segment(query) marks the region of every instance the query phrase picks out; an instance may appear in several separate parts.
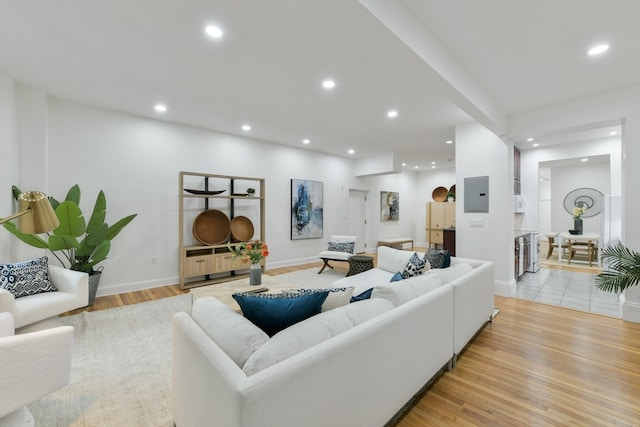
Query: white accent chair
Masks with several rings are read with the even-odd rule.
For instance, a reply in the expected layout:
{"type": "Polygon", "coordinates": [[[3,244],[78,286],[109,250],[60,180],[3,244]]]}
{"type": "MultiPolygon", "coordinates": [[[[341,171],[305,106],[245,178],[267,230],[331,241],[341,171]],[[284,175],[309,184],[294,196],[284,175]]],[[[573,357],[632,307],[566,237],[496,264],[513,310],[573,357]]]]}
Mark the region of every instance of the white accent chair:
{"type": "Polygon", "coordinates": [[[320,252],[319,256],[323,261],[324,263],[318,274],[322,273],[326,267],[333,268],[329,263],[329,261],[335,261],[348,262],[350,257],[355,254],[357,243],[357,236],[337,235],[330,235],[330,242],[341,242],[339,243],[353,242],[354,243],[352,252],[345,252],[331,251],[327,250],[320,252]]]}
{"type": "Polygon", "coordinates": [[[0,288],[0,313],[7,312],[12,313],[16,329],[23,328],[18,333],[26,332],[60,325],[57,316],[68,311],[87,306],[88,302],[88,274],[63,268],[53,265],[48,265],[49,278],[58,291],[15,298],[11,292],[0,288]]]}
{"type": "Polygon", "coordinates": [[[70,326],[63,326],[24,334],[14,335],[14,320],[11,313],[3,312],[0,317],[0,427],[11,427],[34,426],[34,419],[27,406],[54,391],[65,386],[69,382],[71,367],[74,329],[70,326]]]}

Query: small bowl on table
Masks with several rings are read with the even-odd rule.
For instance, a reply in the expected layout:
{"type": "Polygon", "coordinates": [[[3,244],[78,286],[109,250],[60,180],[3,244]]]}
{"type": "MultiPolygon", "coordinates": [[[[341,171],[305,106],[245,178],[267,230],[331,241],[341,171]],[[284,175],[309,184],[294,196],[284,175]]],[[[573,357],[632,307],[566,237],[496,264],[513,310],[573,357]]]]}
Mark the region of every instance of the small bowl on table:
{"type": "Polygon", "coordinates": [[[580,234],[579,230],[568,230],[571,235],[576,235],[580,234]]]}

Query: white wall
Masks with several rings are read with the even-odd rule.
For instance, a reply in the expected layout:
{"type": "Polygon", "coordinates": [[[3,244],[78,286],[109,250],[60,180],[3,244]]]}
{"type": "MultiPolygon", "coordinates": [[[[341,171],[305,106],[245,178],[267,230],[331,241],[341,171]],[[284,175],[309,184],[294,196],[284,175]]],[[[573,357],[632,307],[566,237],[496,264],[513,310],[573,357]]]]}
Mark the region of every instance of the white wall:
{"type": "Polygon", "coordinates": [[[457,198],[456,211],[456,255],[460,257],[489,260],[495,263],[496,294],[510,297],[515,291],[514,262],[513,169],[512,165],[513,147],[503,141],[484,127],[476,123],[456,127],[456,194],[457,198]],[[489,213],[464,213],[464,177],[489,176],[489,213]],[[471,226],[478,223],[481,226],[471,226]]]}
{"type": "MultiPolygon", "coordinates": [[[[609,163],[596,163],[594,164],[583,164],[571,166],[561,166],[551,168],[551,225],[552,231],[559,232],[563,232],[574,228],[574,222],[572,213],[568,213],[565,209],[564,204],[564,198],[570,192],[579,188],[591,188],[599,191],[603,194],[610,194],[609,163]]],[[[600,215],[596,215],[595,217],[583,217],[583,232],[601,233],[600,224],[600,215]]]]}
{"type": "Polygon", "coordinates": [[[376,176],[360,177],[361,182],[368,188],[367,205],[368,228],[367,237],[367,247],[369,251],[376,249],[378,240],[395,237],[411,237],[415,240],[419,237],[415,235],[416,221],[416,200],[419,196],[416,187],[416,173],[404,171],[400,173],[376,176]],[[399,192],[399,221],[381,221],[381,215],[380,192],[399,192]]]}
{"type": "MultiPolygon", "coordinates": [[[[7,123],[15,121],[23,124],[18,128],[36,128],[38,133],[23,133],[25,141],[16,137],[21,148],[19,161],[2,170],[2,216],[13,212],[9,189],[13,183],[24,189],[41,189],[61,200],[71,185],[78,183],[82,191],[82,208],[88,216],[99,190],[104,190],[107,198],[107,222],[112,223],[131,212],[139,216],[113,241],[110,258],[104,263],[105,269],[98,295],[176,283],[178,268],[178,174],[180,170],[260,177],[266,178],[266,237],[271,249],[268,265],[272,267],[317,259],[317,253],[325,248],[329,235],[345,228],[347,219],[343,208],[348,205],[348,188],[363,186],[353,175],[354,162],[350,159],[154,120],[87,106],[47,96],[36,89],[21,87],[8,77],[0,76],[0,121],[3,125],[0,136],[4,149],[14,137],[7,123]],[[324,182],[324,238],[290,241],[290,182],[292,178],[315,180],[324,182]],[[44,160],[44,168],[39,160],[33,165],[26,161],[33,152],[44,160]],[[14,118],[19,112],[20,120],[14,118]]],[[[1,249],[3,261],[17,261],[45,253],[20,242],[4,230],[1,249]]],[[[405,219],[413,222],[413,212],[407,208],[405,219]]]]}
{"type": "MultiPolygon", "coordinates": [[[[15,208],[10,189],[10,184],[14,179],[14,166],[17,159],[16,150],[15,127],[15,97],[14,82],[12,78],[0,71],[0,180],[0,212],[0,218],[6,217],[14,213],[15,208]]],[[[0,256],[0,260],[12,259],[13,254],[11,253],[12,245],[7,232],[0,230],[0,256]],[[1,233],[6,233],[3,237],[1,233]]]]}

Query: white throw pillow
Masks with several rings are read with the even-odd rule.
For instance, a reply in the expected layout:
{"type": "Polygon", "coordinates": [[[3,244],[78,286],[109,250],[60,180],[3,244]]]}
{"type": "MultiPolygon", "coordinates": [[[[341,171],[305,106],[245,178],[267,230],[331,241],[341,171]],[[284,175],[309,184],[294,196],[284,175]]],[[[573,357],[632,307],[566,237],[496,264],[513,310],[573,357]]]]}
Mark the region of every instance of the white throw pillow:
{"type": "Polygon", "coordinates": [[[415,252],[395,249],[381,245],[378,249],[378,253],[377,268],[384,270],[393,274],[397,272],[402,272],[409,261],[415,252]]]}
{"type": "Polygon", "coordinates": [[[389,285],[374,287],[372,293],[371,298],[383,298],[389,300],[396,306],[403,304],[415,298],[441,286],[443,282],[439,277],[427,276],[416,276],[400,281],[390,283],[389,285]]]}
{"type": "Polygon", "coordinates": [[[370,299],[346,305],[317,315],[289,327],[277,333],[265,344],[256,350],[249,358],[243,368],[244,373],[249,376],[278,363],[294,355],[314,346],[354,327],[355,326],[394,308],[393,302],[383,299],[370,299]]]}
{"type": "Polygon", "coordinates": [[[241,368],[243,367],[249,357],[260,347],[269,340],[268,335],[243,316],[235,311],[219,300],[209,295],[195,300],[192,307],[192,318],[209,337],[241,368]]]}

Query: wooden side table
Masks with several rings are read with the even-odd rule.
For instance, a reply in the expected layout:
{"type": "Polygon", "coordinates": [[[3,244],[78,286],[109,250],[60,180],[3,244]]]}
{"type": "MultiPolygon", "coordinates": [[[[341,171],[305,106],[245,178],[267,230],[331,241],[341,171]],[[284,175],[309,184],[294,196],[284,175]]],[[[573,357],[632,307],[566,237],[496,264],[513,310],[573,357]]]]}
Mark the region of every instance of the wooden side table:
{"type": "Polygon", "coordinates": [[[406,237],[400,237],[398,238],[391,238],[378,241],[378,246],[387,246],[393,248],[402,250],[405,243],[411,244],[411,250],[413,250],[413,239],[406,237]]]}
{"type": "Polygon", "coordinates": [[[370,256],[360,255],[354,255],[349,258],[349,270],[347,276],[358,274],[373,268],[374,266],[373,264],[374,258],[370,256]]]}

